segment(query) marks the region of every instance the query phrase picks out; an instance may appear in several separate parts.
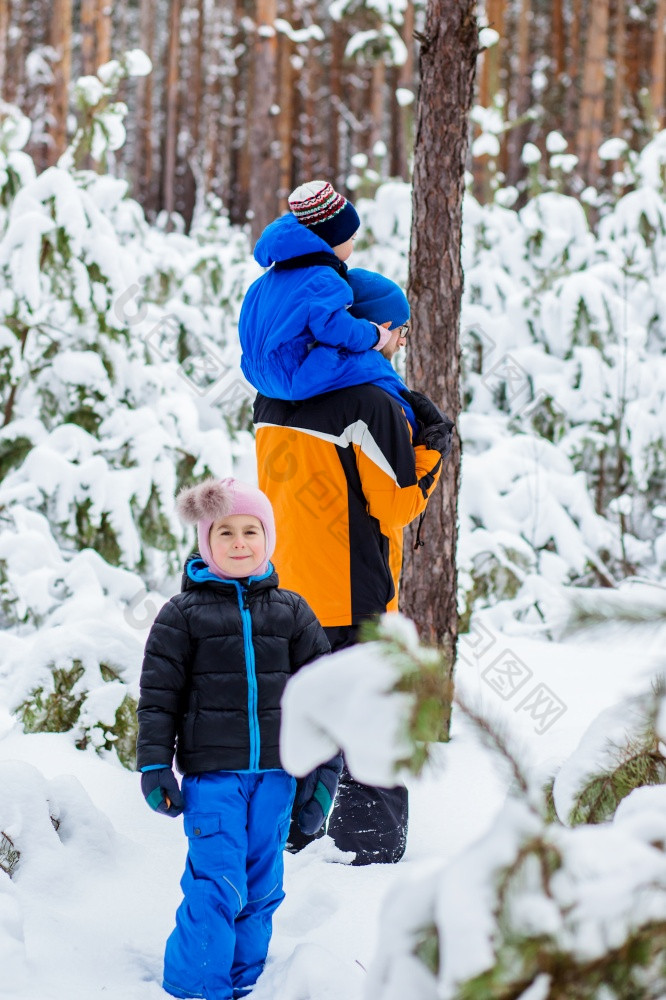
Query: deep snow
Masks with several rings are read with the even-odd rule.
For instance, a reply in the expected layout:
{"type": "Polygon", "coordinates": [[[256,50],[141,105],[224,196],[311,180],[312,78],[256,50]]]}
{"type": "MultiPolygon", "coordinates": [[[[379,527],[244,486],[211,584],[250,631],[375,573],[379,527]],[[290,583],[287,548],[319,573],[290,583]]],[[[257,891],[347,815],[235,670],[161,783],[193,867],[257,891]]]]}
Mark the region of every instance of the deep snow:
{"type": "MultiPolygon", "coordinates": [[[[6,713],[0,717],[0,784],[6,791],[0,799],[0,828],[14,833],[24,852],[13,880],[0,875],[0,997],[9,1000],[157,1000],[166,996],[159,987],[162,951],[180,897],[179,880],[186,851],[181,822],[152,813],[142,799],[137,776],[122,768],[112,757],[74,749],[71,734],[23,734],[6,713]],[[61,822],[57,833],[48,819],[45,800],[61,822]]],[[[383,900],[396,887],[426,877],[489,830],[505,798],[509,778],[459,711],[454,713],[451,743],[435,747],[431,764],[420,779],[410,778],[411,814],[407,854],[399,866],[350,867],[328,839],[318,842],[297,856],[286,855],[286,901],[278,912],[267,967],[252,996],[257,1000],[371,1000],[366,992],[382,925],[383,900]]],[[[462,642],[458,684],[466,699],[483,704],[485,713],[501,720],[525,767],[531,774],[550,774],[575,748],[585,728],[601,711],[644,687],[656,661],[657,635],[610,629],[603,636],[548,643],[488,630],[481,645],[475,635],[462,642]],[[530,711],[530,701],[502,691],[497,670],[508,661],[505,651],[531,673],[523,690],[545,684],[564,706],[546,725],[530,711]],[[473,643],[480,655],[475,658],[469,651],[473,643]]],[[[375,733],[369,724],[363,738],[370,743],[375,733]]],[[[461,892],[461,914],[467,901],[461,892]]]]}

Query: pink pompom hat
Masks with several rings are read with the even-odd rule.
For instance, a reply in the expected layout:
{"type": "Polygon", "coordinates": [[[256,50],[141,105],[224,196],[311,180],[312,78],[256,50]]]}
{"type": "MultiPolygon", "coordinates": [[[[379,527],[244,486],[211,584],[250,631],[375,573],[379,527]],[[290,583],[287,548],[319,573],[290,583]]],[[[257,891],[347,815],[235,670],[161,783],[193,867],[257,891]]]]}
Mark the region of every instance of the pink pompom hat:
{"type": "Polygon", "coordinates": [[[183,489],[178,495],[176,503],[178,513],[184,522],[197,525],[199,552],[211,571],[222,578],[230,578],[230,574],[224,572],[214,563],[209,540],[210,530],[213,523],[221,518],[239,514],[257,517],[263,526],[266,546],[264,561],[252,572],[252,576],[259,576],[266,572],[276,544],[276,531],[273,509],[267,496],[257,488],[230,477],[220,480],[211,478],[193,487],[183,489]]]}

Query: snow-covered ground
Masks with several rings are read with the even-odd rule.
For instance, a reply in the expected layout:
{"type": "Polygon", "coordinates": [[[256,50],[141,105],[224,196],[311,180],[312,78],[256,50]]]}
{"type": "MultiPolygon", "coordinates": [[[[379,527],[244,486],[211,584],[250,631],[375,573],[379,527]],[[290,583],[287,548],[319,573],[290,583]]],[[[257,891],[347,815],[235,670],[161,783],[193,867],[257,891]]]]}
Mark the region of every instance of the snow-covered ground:
{"type": "MultiPolygon", "coordinates": [[[[182,823],[150,812],[141,795],[138,778],[109,757],[75,749],[72,734],[24,734],[6,713],[0,719],[0,827],[22,844],[22,857],[12,880],[0,872],[0,995],[5,1000],[159,1000],[162,948],[180,898],[179,880],[186,850],[182,823]],[[60,822],[55,831],[48,812],[60,822]]],[[[425,776],[410,780],[411,816],[407,853],[400,865],[358,868],[347,865],[327,838],[296,856],[286,855],[286,900],[278,912],[267,967],[252,996],[257,1000],[371,1000],[368,983],[382,925],[384,899],[397,886],[426,877],[490,829],[505,799],[510,777],[482,743],[476,729],[458,712],[454,714],[452,742],[437,747],[425,776]]],[[[466,698],[501,723],[523,766],[530,774],[549,775],[576,747],[585,729],[602,710],[647,687],[661,641],[657,631],[624,631],[617,625],[564,642],[542,642],[483,629],[462,643],[457,685],[466,698]]]]}

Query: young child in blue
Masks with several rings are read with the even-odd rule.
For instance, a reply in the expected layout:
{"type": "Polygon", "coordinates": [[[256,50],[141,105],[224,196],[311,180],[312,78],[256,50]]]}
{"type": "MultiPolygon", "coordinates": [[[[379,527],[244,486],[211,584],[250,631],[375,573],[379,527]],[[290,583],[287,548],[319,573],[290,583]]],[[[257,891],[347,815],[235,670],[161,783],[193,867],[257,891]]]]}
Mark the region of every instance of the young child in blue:
{"type": "Polygon", "coordinates": [[[402,394],[407,388],[382,351],[395,351],[402,328],[409,317],[409,305],[398,285],[381,275],[359,269],[348,270],[345,263],[352,251],[354,234],[361,224],[355,208],[326,181],[316,180],[298,187],[288,198],[291,211],[267,226],[253,251],[257,262],[268,269],[246,292],[239,319],[239,333],[242,350],[241,368],[248,381],[265,396],[297,402],[338,388],[366,383],[377,384],[400,401],[414,430],[417,426],[413,413],[402,394]],[[371,289],[374,300],[385,299],[385,316],[357,307],[371,289]]]}
{"type": "MultiPolygon", "coordinates": [[[[209,480],[180,494],[177,507],[184,521],[197,524],[199,553],[187,561],[181,591],[160,610],[148,637],[141,676],[137,760],[143,794],[152,808],[173,817],[183,813],[189,853],[181,883],[184,897],[165,951],[163,988],[174,997],[228,1000],[248,995],[263,968],[271,935],[272,915],[283,898],[283,854],[297,783],[281,766],[279,754],[280,702],[287,680],[301,666],[330,651],[326,635],[308,605],[299,595],[280,589],[270,559],[275,547],[275,526],[271,503],[258,489],[233,479],[209,480]],[[184,778],[180,789],[172,769],[173,755],[184,778]]],[[[320,829],[334,797],[342,761],[339,756],[300,782],[298,821],[304,831],[320,829]]]]}

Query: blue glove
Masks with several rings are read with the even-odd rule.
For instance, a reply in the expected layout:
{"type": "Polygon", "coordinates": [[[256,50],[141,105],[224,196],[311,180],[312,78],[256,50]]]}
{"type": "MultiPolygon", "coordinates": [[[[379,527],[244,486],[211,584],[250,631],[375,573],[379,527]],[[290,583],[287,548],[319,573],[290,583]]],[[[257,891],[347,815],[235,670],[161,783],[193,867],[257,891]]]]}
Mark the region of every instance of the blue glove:
{"type": "Polygon", "coordinates": [[[305,836],[312,836],[321,828],[330,812],[337,789],[343,762],[342,753],[320,766],[303,778],[297,780],[295,804],[297,808],[297,819],[298,827],[305,836]]]}
{"type": "Polygon", "coordinates": [[[183,797],[172,769],[166,766],[159,769],[148,770],[141,773],[141,790],[149,806],[156,811],[172,817],[176,817],[182,814],[184,805],[183,797]]]}

